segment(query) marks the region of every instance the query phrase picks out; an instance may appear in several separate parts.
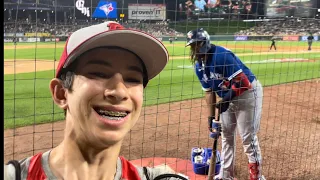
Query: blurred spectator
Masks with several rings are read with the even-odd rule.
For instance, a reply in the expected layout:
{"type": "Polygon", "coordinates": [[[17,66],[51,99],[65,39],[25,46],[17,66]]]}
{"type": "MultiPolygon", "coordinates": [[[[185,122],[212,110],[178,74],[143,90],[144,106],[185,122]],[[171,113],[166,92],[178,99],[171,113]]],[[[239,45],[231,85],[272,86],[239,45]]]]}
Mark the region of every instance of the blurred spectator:
{"type": "Polygon", "coordinates": [[[220,2],[220,0],[208,0],[207,4],[208,8],[213,8],[217,6],[220,2]]]}
{"type": "Polygon", "coordinates": [[[205,10],[205,6],[208,4],[203,0],[195,0],[194,5],[195,3],[196,9],[197,7],[200,11],[204,11],[205,10]]]}
{"type": "Polygon", "coordinates": [[[186,12],[187,16],[189,16],[193,13],[191,12],[194,11],[195,7],[192,1],[191,0],[187,0],[185,3],[186,12]]]}
{"type": "Polygon", "coordinates": [[[280,20],[276,20],[264,21],[259,23],[258,22],[256,26],[249,29],[243,30],[238,31],[240,32],[235,33],[235,35],[264,35],[274,36],[295,35],[302,35],[309,34],[309,32],[311,32],[315,35],[320,35],[320,20],[318,19],[299,19],[293,18],[295,19],[287,18],[289,19],[280,20]]]}
{"type": "MultiPolygon", "coordinates": [[[[59,22],[54,23],[40,22],[36,23],[25,20],[19,20],[16,22],[13,21],[9,22],[4,22],[4,33],[24,33],[28,32],[48,33],[58,36],[69,36],[73,32],[81,28],[94,24],[100,23],[105,20],[94,20],[91,22],[84,20],[78,20],[67,24],[59,22]]],[[[168,24],[166,21],[154,23],[146,23],[142,21],[137,23],[123,23],[124,26],[128,28],[136,29],[145,31],[151,34],[156,37],[168,36],[173,37],[180,36],[184,36],[184,34],[176,31],[173,29],[169,28],[168,24]]]]}

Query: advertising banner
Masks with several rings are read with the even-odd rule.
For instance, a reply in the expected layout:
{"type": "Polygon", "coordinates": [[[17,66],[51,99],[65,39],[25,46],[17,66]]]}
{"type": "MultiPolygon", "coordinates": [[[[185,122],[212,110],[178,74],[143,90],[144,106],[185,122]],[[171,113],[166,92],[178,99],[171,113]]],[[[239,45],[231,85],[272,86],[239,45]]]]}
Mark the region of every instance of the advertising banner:
{"type": "Polygon", "coordinates": [[[4,43],[13,42],[13,39],[11,38],[4,38],[4,43]]]}
{"type": "Polygon", "coordinates": [[[234,39],[236,41],[247,41],[248,39],[248,37],[246,36],[235,36],[234,39]]]}
{"type": "MultiPolygon", "coordinates": [[[[307,41],[308,36],[302,36],[301,39],[301,41],[307,41]]],[[[313,41],[319,41],[319,36],[312,36],[314,37],[313,41]]]]}
{"type": "Polygon", "coordinates": [[[92,16],[94,18],[110,18],[114,19],[118,18],[117,7],[117,2],[113,1],[108,2],[110,1],[101,0],[97,6],[92,16]]]}
{"type": "Polygon", "coordinates": [[[286,41],[299,41],[299,36],[283,36],[283,40],[286,41]]]}
{"type": "Polygon", "coordinates": [[[24,37],[24,33],[4,33],[4,37],[24,37]]]}
{"type": "Polygon", "coordinates": [[[25,33],[25,36],[28,37],[49,37],[52,35],[49,33],[43,33],[37,32],[39,33],[25,33]]]}
{"type": "Polygon", "coordinates": [[[40,38],[29,38],[23,37],[25,38],[19,38],[19,42],[40,42],[40,38]]]}
{"type": "Polygon", "coordinates": [[[129,19],[140,20],[165,20],[166,18],[166,5],[164,4],[128,4],[128,17],[129,19]]]}

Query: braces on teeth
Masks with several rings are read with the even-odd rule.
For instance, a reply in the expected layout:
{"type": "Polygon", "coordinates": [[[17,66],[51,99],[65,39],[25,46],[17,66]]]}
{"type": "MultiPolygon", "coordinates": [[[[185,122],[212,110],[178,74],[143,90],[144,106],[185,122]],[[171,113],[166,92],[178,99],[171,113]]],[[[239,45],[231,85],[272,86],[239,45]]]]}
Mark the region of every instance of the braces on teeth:
{"type": "Polygon", "coordinates": [[[125,112],[119,112],[111,111],[99,110],[99,113],[104,116],[108,116],[109,118],[109,116],[116,117],[123,117],[127,115],[127,113],[125,112]]]}

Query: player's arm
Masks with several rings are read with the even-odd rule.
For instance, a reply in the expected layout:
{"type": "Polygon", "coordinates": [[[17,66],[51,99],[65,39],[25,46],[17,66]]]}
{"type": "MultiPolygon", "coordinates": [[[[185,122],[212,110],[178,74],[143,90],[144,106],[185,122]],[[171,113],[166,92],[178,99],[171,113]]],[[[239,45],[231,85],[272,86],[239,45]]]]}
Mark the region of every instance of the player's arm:
{"type": "Polygon", "coordinates": [[[199,70],[199,64],[196,64],[195,67],[195,72],[197,76],[199,81],[200,81],[202,88],[202,89],[205,93],[205,98],[208,110],[208,128],[211,132],[212,124],[212,120],[215,119],[215,111],[216,95],[214,91],[212,89],[209,83],[207,83],[206,79],[208,80],[205,76],[204,78],[203,72],[199,70]]]}
{"type": "Polygon", "coordinates": [[[216,93],[213,91],[208,91],[210,92],[205,92],[205,99],[207,104],[208,112],[208,120],[207,118],[208,124],[208,129],[211,133],[212,137],[218,138],[219,134],[219,129],[221,129],[220,124],[216,122],[218,120],[216,114],[215,109],[216,111],[216,93]]]}
{"type": "Polygon", "coordinates": [[[209,116],[214,117],[215,117],[215,111],[216,97],[216,93],[212,91],[208,91],[206,92],[205,93],[205,98],[208,110],[209,116]]]}
{"type": "Polygon", "coordinates": [[[243,93],[252,87],[250,82],[247,76],[241,71],[242,72],[240,72],[229,80],[230,81],[225,81],[230,87],[229,91],[223,98],[224,101],[229,101],[235,97],[242,95],[243,93]]]}
{"type": "Polygon", "coordinates": [[[238,63],[240,61],[234,54],[230,52],[231,53],[226,53],[224,58],[225,68],[225,76],[229,78],[223,83],[227,83],[227,87],[230,87],[229,91],[223,98],[224,101],[229,101],[234,98],[234,97],[239,96],[245,92],[246,90],[251,89],[251,84],[248,78],[245,73],[244,74],[238,63]]]}
{"type": "Polygon", "coordinates": [[[208,109],[208,114],[209,112],[208,116],[211,117],[215,117],[215,110],[216,98],[216,94],[211,88],[209,84],[203,81],[202,76],[203,75],[198,75],[198,72],[197,75],[199,79],[202,86],[202,89],[205,93],[205,98],[208,109]]]}

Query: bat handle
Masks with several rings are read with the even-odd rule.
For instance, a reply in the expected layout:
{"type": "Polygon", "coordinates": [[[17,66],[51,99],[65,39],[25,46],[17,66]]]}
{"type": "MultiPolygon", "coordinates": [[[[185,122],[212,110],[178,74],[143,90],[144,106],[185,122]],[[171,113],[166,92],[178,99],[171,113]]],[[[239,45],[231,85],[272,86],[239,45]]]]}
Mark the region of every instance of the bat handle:
{"type": "Polygon", "coordinates": [[[208,175],[208,180],[214,180],[216,167],[216,153],[218,140],[216,139],[214,139],[214,141],[213,145],[211,158],[210,163],[208,175]]]}

